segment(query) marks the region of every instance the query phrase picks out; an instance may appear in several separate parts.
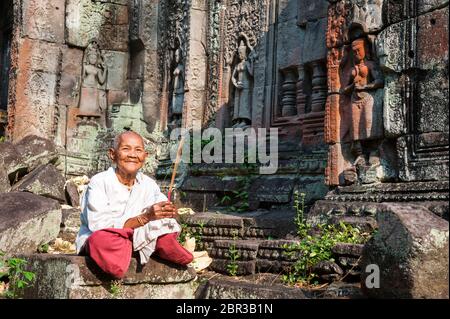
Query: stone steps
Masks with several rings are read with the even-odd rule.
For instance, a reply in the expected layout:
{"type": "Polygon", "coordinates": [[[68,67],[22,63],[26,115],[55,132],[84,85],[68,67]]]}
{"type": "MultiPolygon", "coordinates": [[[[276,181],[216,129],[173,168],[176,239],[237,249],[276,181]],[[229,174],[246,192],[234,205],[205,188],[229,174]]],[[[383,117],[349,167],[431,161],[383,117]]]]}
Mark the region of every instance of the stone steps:
{"type": "Polygon", "coordinates": [[[233,239],[239,239],[262,240],[270,238],[285,238],[286,236],[295,234],[294,213],[292,210],[274,210],[272,211],[257,211],[244,213],[234,214],[215,212],[204,212],[193,215],[183,217],[181,222],[187,226],[187,231],[195,235],[203,237],[201,243],[198,243],[200,249],[208,249],[216,240],[233,239]]]}
{"type": "MultiPolygon", "coordinates": [[[[295,250],[292,254],[286,254],[286,246],[298,243],[298,240],[283,239],[291,237],[295,230],[292,214],[285,214],[284,219],[271,210],[266,212],[249,212],[239,216],[219,213],[200,213],[188,217],[185,221],[188,226],[186,230],[202,240],[197,246],[197,250],[207,250],[213,261],[208,269],[223,274],[230,274],[230,268],[234,267],[233,273],[240,276],[264,273],[280,274],[288,273],[301,253],[295,250]]],[[[326,282],[331,278],[338,279],[345,273],[350,272],[347,278],[352,281],[358,281],[360,273],[358,264],[362,251],[363,245],[349,244],[339,244],[333,250],[333,255],[335,262],[325,263],[317,270],[326,282]]]]}

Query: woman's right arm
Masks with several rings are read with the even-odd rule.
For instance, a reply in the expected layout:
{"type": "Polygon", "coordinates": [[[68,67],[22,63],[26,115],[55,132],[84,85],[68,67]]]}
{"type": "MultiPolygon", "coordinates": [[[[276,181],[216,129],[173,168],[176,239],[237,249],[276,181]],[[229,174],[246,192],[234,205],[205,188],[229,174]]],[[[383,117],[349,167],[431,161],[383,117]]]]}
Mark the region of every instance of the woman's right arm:
{"type": "Polygon", "coordinates": [[[93,232],[103,229],[108,228],[114,228],[114,221],[111,215],[111,211],[108,199],[105,191],[103,186],[98,181],[91,181],[87,188],[85,195],[85,205],[83,211],[87,218],[88,228],[93,232]]]}

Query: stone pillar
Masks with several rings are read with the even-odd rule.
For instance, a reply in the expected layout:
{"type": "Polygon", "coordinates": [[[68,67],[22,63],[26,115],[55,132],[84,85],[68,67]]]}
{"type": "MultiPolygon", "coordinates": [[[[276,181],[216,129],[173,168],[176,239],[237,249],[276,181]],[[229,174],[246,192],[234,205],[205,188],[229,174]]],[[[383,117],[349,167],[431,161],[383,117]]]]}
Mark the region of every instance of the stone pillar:
{"type": "Polygon", "coordinates": [[[302,64],[298,66],[298,71],[297,90],[296,94],[297,100],[296,99],[297,105],[297,114],[299,115],[303,115],[306,111],[305,106],[306,108],[307,97],[304,91],[305,73],[304,67],[302,64]]]}
{"type": "Polygon", "coordinates": [[[55,136],[55,114],[57,114],[57,95],[58,77],[60,70],[60,64],[65,33],[65,0],[52,1],[46,0],[30,0],[15,4],[15,15],[23,14],[23,25],[15,25],[12,56],[12,67],[17,72],[10,86],[10,106],[8,131],[12,141],[18,141],[28,135],[34,134],[46,138],[55,136]],[[20,27],[23,32],[18,32],[20,27]]]}
{"type": "Polygon", "coordinates": [[[282,93],[281,104],[282,106],[281,113],[283,117],[288,116],[293,116],[297,115],[296,98],[296,75],[293,69],[283,69],[282,72],[284,76],[284,80],[282,86],[282,93]]]}
{"type": "MultiPolygon", "coordinates": [[[[135,22],[131,24],[131,31],[132,41],[137,42],[142,42],[144,51],[138,54],[142,54],[143,64],[138,68],[142,68],[142,101],[144,116],[147,126],[149,132],[151,132],[156,128],[165,126],[161,121],[161,115],[163,111],[160,106],[162,103],[161,88],[162,90],[162,71],[160,63],[163,63],[158,56],[158,45],[160,40],[158,30],[158,25],[161,1],[134,0],[133,18],[135,22]]],[[[139,85],[139,81],[133,81],[136,83],[139,85]]]]}
{"type": "Polygon", "coordinates": [[[208,18],[207,5],[207,1],[203,0],[193,1],[189,11],[189,22],[187,38],[189,39],[188,46],[189,50],[186,59],[185,71],[186,73],[186,90],[183,114],[183,127],[192,128],[195,120],[202,124],[206,105],[207,81],[207,53],[204,46],[207,41],[207,24],[208,18]]]}
{"type": "Polygon", "coordinates": [[[325,103],[327,95],[327,81],[326,68],[323,61],[316,61],[312,63],[313,72],[312,77],[312,86],[311,109],[312,112],[320,112],[324,111],[325,103]]]}

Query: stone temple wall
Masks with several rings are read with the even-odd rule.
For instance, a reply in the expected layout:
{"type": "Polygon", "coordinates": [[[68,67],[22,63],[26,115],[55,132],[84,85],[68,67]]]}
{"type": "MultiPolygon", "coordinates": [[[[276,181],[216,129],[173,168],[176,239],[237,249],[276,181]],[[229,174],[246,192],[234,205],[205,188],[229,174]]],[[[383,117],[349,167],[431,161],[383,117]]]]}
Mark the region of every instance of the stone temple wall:
{"type": "Polygon", "coordinates": [[[325,182],[333,188],[323,201],[318,201],[313,209],[312,218],[355,218],[364,220],[377,213],[377,202],[418,202],[443,218],[448,219],[449,176],[448,137],[449,110],[448,45],[448,1],[373,1],[369,3],[343,0],[330,2],[328,14],[327,42],[328,54],[328,94],[325,125],[325,137],[329,147],[325,182]]]}
{"type": "Polygon", "coordinates": [[[328,190],[327,200],[355,201],[446,200],[448,193],[448,1],[390,0],[361,1],[353,0],[185,0],[152,1],[147,0],[11,0],[13,13],[7,135],[14,143],[31,134],[51,138],[61,149],[61,169],[68,175],[94,174],[110,165],[105,152],[115,134],[125,129],[137,130],[147,139],[151,158],[145,170],[151,173],[160,162],[156,175],[161,180],[171,172],[167,152],[169,132],[178,127],[192,128],[196,120],[206,127],[231,128],[279,128],[279,170],[274,176],[261,176],[241,166],[192,165],[177,185],[195,201],[203,202],[207,196],[212,203],[240,184],[244,175],[255,200],[254,206],[291,205],[294,190],[307,192],[309,202],[324,198],[328,190]]]}
{"type": "Polygon", "coordinates": [[[375,1],[371,4],[363,5],[356,1],[332,1],[329,8],[329,20],[327,34],[329,85],[328,90],[326,133],[326,139],[330,146],[327,174],[327,183],[331,185],[370,184],[376,182],[403,181],[448,180],[448,71],[448,1],[412,1],[375,1]],[[366,89],[345,89],[350,85],[357,84],[352,75],[355,70],[354,50],[358,37],[364,43],[366,54],[365,64],[368,68],[369,78],[366,89]]]}
{"type": "MultiPolygon", "coordinates": [[[[157,85],[157,21],[159,4],[148,1],[113,0],[109,1],[73,0],[68,1],[30,0],[13,0],[13,34],[11,48],[11,65],[10,69],[7,136],[16,143],[29,134],[50,138],[61,148],[61,160],[60,169],[68,175],[92,175],[110,165],[105,153],[114,135],[127,128],[140,132],[145,138],[149,138],[149,149],[155,154],[151,132],[158,123],[160,89],[157,85]]],[[[151,161],[147,168],[151,171],[151,161]]]]}

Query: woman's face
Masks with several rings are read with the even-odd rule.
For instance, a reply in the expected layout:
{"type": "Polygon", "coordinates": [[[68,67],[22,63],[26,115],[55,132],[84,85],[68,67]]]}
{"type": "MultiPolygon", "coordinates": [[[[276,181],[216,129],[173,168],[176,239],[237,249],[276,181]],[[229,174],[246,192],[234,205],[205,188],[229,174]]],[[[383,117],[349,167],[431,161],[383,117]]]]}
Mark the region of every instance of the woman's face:
{"type": "Polygon", "coordinates": [[[145,163],[146,158],[148,154],[145,150],[142,138],[138,134],[129,133],[121,136],[120,142],[117,149],[110,149],[110,156],[113,161],[116,165],[118,170],[125,173],[129,175],[135,176],[137,174],[138,170],[142,168],[145,163]]]}

